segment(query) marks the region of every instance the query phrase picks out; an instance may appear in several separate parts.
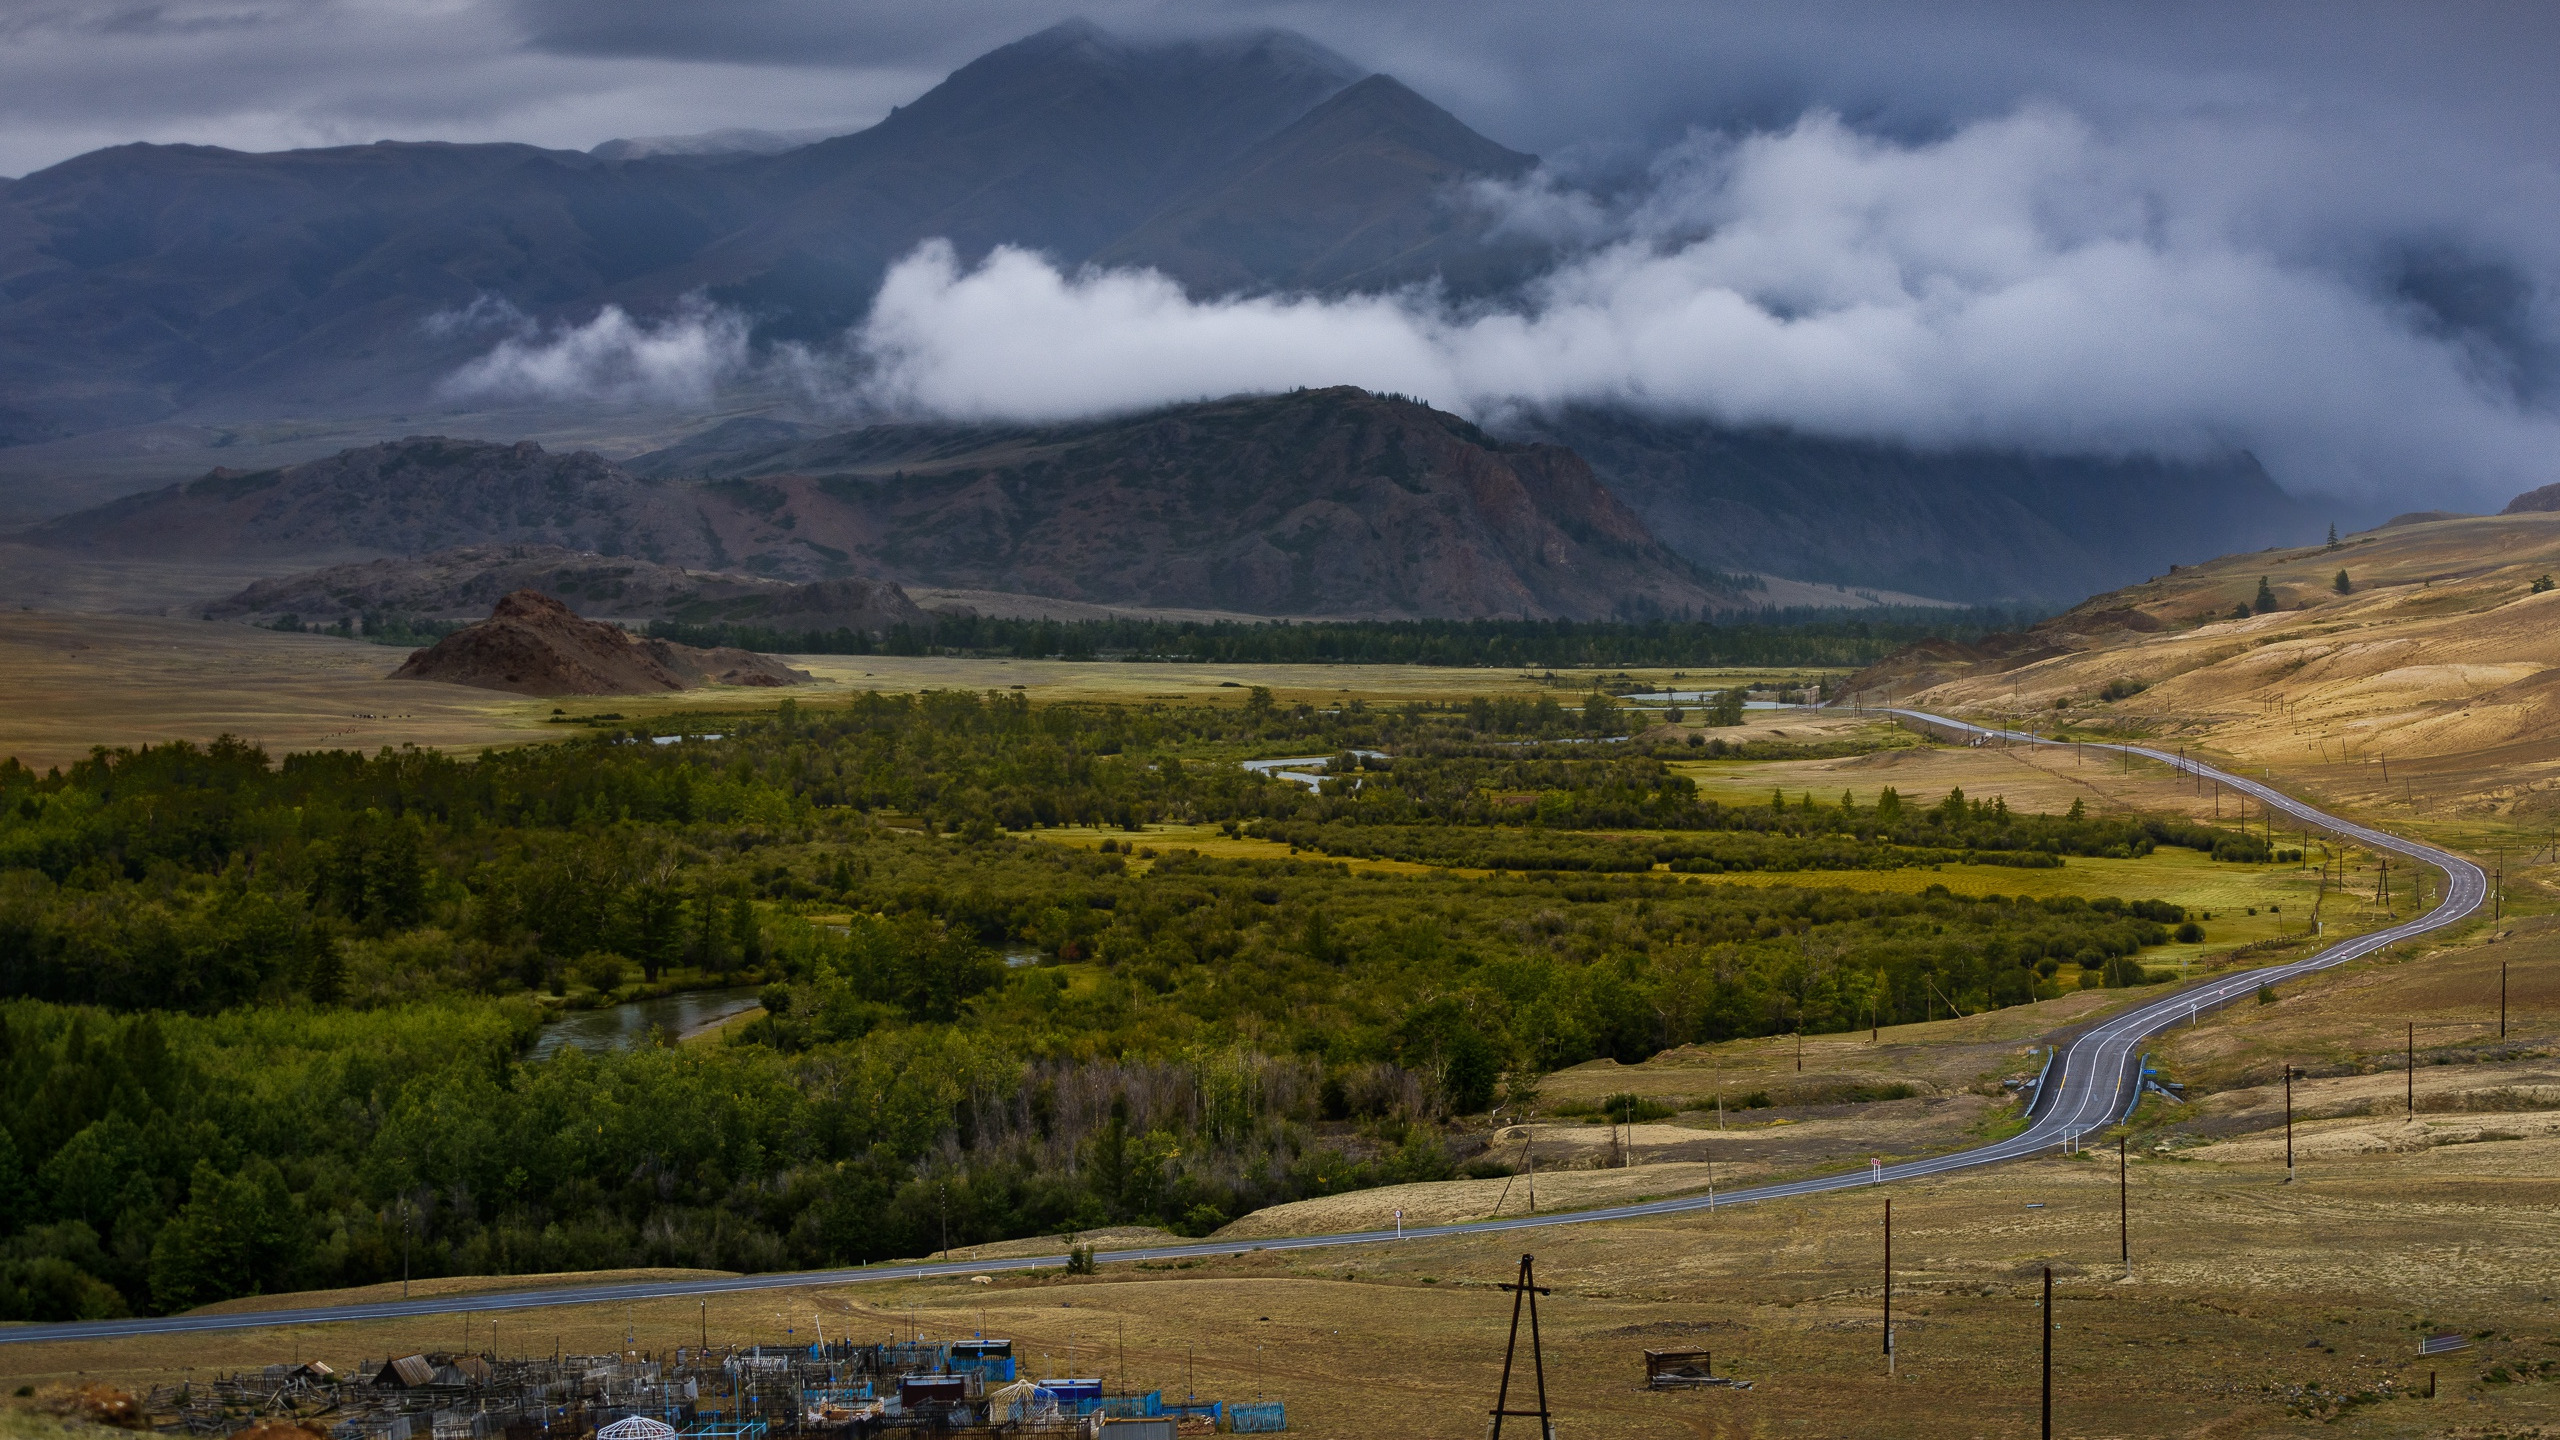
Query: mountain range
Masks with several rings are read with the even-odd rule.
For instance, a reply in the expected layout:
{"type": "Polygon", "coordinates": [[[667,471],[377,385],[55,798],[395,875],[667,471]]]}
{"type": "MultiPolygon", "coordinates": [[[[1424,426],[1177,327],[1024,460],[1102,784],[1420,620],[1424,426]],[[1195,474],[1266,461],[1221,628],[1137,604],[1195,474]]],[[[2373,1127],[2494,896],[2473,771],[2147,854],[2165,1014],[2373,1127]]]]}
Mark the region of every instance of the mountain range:
{"type": "MultiPolygon", "coordinates": [[[[805,439],[770,421],[746,421],[621,466],[592,453],[425,437],[348,450],[318,462],[261,471],[225,470],[52,521],[25,538],[53,550],[133,559],[229,557],[297,561],[424,555],[458,546],[532,545],[794,581],[861,579],[1142,607],[1288,615],[1639,618],[1758,607],[1751,584],[1702,570],[1672,553],[1566,448],[1500,440],[1419,402],[1339,387],[1180,406],[1141,416],[1039,428],[887,425],[805,439]]],[[[364,587],[359,573],[311,582],[351,606],[364,587]]],[[[243,601],[244,612],[291,608],[243,601]]]]}
{"type": "Polygon", "coordinates": [[[695,292],[754,315],[765,339],[832,335],[863,312],[889,262],[929,238],[949,239],[965,257],[1011,242],[1075,262],[1158,264],[1220,284],[1391,284],[1429,274],[1435,256],[1463,246],[1441,205],[1440,182],[1474,173],[1515,174],[1534,162],[1487,141],[1401,84],[1284,32],[1141,47],[1072,21],[989,53],[868,130],[776,153],[601,155],[510,144],[391,143],[257,155],[189,145],[125,145],[80,156],[0,188],[0,437],[22,442],[193,412],[321,414],[416,407],[435,381],[492,343],[488,330],[431,320],[470,314],[582,319],[607,302],[648,313],[695,292]]]}
{"type": "MultiPolygon", "coordinates": [[[[241,469],[259,473],[363,440],[409,435],[443,409],[437,384],[526,325],[584,322],[609,303],[652,316],[694,297],[750,318],[756,343],[831,338],[865,314],[886,267],[927,239],[948,239],[965,261],[1003,243],[1035,248],[1063,265],[1153,266],[1199,294],[1379,291],[1427,281],[1458,297],[1511,292],[1554,257],[1503,231],[1469,199],[1471,182],[1522,178],[1539,162],[1482,135],[1405,85],[1287,32],[1139,44],[1077,20],[992,51],[868,129],[815,142],[615,142],[586,153],[509,144],[391,143],[257,155],[190,145],[119,145],[0,185],[0,489],[0,515],[47,516],[190,470],[150,458],[274,431],[241,469]],[[71,456],[135,435],[113,467],[74,475],[71,456]]],[[[2286,497],[2245,454],[2188,462],[1916,449],[1588,408],[1504,418],[1500,440],[1566,447],[1660,545],[1697,568],[1756,571],[1964,600],[2064,601],[2199,555],[2315,534],[2325,519],[2286,497]]],[[[506,531],[453,517],[439,545],[522,539],[592,551],[626,543],[592,526],[665,527],[660,498],[634,491],[582,511],[569,492],[632,481],[558,472],[540,481],[554,519],[506,531]]],[[[1233,569],[1233,555],[1158,555],[1125,590],[1191,594],[1230,588],[1294,607],[1278,569],[1233,569]],[[1185,566],[1217,569],[1221,585],[1167,580],[1185,566]]],[[[616,456],[663,448],[716,416],[678,407],[572,431],[616,456]]],[[[760,533],[748,507],[716,547],[664,537],[665,552],[820,554],[760,533]]],[[[1457,604],[1586,612],[1596,598],[1494,584],[1457,604]]],[[[851,446],[964,443],[967,427],[856,428],[851,446]]],[[[946,544],[936,567],[1051,584],[1011,550],[962,566],[946,544]]],[[[515,411],[454,432],[502,441],[562,430],[515,411]]],[[[439,521],[398,519],[408,500],[386,492],[381,523],[425,548],[439,521]]],[[[376,521],[311,515],[294,553],[376,521]]],[[[1357,603],[1397,610],[1422,602],[1382,577],[1357,603]]],[[[820,433],[757,400],[795,442],[820,433]]],[[[1678,610],[1696,598],[1675,585],[1654,598],[1678,610]]]]}
{"type": "Polygon", "coordinates": [[[927,615],[895,584],[843,578],[797,584],[761,576],[700,570],[543,544],[512,543],[456,546],[417,556],[387,557],[335,565],[255,583],[202,609],[206,617],[269,624],[282,620],[325,622],[371,615],[416,620],[478,619],[506,594],[537,591],[581,615],[634,620],[670,619],[696,623],[744,623],[792,630],[883,632],[897,625],[925,623],[927,615]]]}

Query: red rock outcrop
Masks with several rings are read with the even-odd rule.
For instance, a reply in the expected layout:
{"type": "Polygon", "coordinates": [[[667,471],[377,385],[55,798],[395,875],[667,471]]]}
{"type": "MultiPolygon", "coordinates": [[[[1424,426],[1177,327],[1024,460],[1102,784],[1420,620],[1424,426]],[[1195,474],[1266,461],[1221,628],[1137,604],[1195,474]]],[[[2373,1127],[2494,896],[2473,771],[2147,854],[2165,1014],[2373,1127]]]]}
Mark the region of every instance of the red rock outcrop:
{"type": "Polygon", "coordinates": [[[702,649],[635,637],[613,625],[583,619],[558,600],[528,588],[501,597],[488,619],[412,653],[391,678],[437,681],[531,695],[636,695],[724,684],[767,687],[808,682],[814,677],[766,656],[732,648],[702,649]]]}

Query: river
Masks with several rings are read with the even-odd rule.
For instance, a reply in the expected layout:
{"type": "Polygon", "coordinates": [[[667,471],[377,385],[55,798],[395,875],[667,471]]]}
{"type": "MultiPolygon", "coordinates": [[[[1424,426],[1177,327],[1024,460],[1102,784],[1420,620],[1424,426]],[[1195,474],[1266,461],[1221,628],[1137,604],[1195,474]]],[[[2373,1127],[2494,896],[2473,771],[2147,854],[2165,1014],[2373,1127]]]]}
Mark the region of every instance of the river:
{"type": "Polygon", "coordinates": [[[709,1027],[758,1005],[761,988],[752,986],[689,992],[563,1014],[562,1018],[542,1025],[531,1052],[531,1059],[545,1059],[567,1046],[600,1051],[630,1049],[644,1042],[652,1029],[663,1029],[677,1039],[709,1027]]]}

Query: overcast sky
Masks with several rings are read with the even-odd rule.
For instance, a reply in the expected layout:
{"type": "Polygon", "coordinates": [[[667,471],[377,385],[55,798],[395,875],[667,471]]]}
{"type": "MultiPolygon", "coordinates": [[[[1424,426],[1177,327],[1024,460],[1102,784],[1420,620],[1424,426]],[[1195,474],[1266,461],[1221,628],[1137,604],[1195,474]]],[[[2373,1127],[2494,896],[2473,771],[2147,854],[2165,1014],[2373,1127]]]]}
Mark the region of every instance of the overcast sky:
{"type": "Polygon", "coordinates": [[[2042,97],[2095,114],[2243,112],[2383,131],[2546,163],[2560,113],[2560,7],[2545,3],[2138,3],[1741,4],[1628,0],[1595,6],[1472,0],[1086,1],[1024,0],[380,0],[0,0],[0,174],[21,174],[94,147],[142,139],[268,149],[382,139],[518,140],[580,149],[617,136],[677,134],[729,126],[860,128],[980,52],[1072,14],[1131,32],[1270,24],[1297,29],[1416,86],[1500,140],[1545,153],[1651,144],[1689,124],[1777,126],[1814,104],[1836,108],[1859,126],[1916,137],[2042,97]]]}
{"type": "MultiPolygon", "coordinates": [[[[1068,413],[1161,402],[1215,382],[1245,389],[1354,380],[1488,415],[1509,404],[1599,399],[1927,443],[1988,441],[2051,448],[2255,449],[2294,488],[2486,502],[2560,472],[2560,5],[2179,0],[1553,4],[1551,0],[1088,0],[1088,4],[932,0],[0,0],[0,173],[24,173],[91,148],[141,139],[263,149],[389,139],[516,140],[563,147],[732,127],[848,131],[871,123],[981,52],[1075,14],[1131,36],[1284,26],[1403,79],[1491,137],[1551,162],[1528,187],[1484,198],[1526,229],[1549,228],[1577,258],[1499,313],[1458,313],[1415,299],[1192,304],[1139,276],[1069,277],[1021,255],[972,275],[927,252],[900,268],[870,327],[810,363],[842,369],[846,392],[945,413],[1068,413]]],[[[580,334],[522,333],[457,382],[490,389],[701,395],[750,362],[735,319],[697,308],[669,317],[606,315],[580,334]]]]}

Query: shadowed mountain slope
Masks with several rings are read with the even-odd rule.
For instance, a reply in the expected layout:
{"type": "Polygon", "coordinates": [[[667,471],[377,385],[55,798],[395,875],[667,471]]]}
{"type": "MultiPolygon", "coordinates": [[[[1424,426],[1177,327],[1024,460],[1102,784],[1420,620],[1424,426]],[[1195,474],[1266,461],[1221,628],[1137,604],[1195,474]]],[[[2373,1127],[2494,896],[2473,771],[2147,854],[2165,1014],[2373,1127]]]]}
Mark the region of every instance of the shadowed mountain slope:
{"type": "Polygon", "coordinates": [[[1514,422],[1509,433],[1571,446],[1672,550],[1701,565],[1884,588],[1968,601],[2069,603],[2098,590],[2238,547],[2318,536],[2331,516],[2285,494],[2246,453],[2205,461],[2034,455],[1985,449],[1936,451],[1653,417],[1623,410],[1579,409],[1514,422]]]}
{"type": "Polygon", "coordinates": [[[1465,212],[1460,185],[1471,178],[1513,178],[1533,168],[1536,158],[1499,147],[1391,77],[1376,74],[1341,92],[1224,167],[1213,181],[1092,257],[1097,265],[1157,267],[1198,293],[1266,288],[1311,290],[1384,288],[1437,274],[1462,287],[1524,272],[1529,255],[1487,247],[1480,238],[1481,219],[1465,212]]]}
{"type": "Polygon", "coordinates": [[[797,584],[751,575],[701,571],[544,545],[511,544],[456,547],[413,559],[387,558],[330,567],[257,583],[204,609],[208,617],[268,620],[288,615],[325,623],[334,617],[376,614],[422,619],[452,619],[480,615],[505,594],[530,589],[557,598],[580,614],[639,619],[751,623],[800,630],[846,629],[880,633],[895,625],[922,623],[927,617],[896,584],[851,578],[797,584]]]}
{"type": "MultiPolygon", "coordinates": [[[[1217,193],[1235,161],[1361,76],[1344,58],[1285,31],[1142,45],[1072,21],[988,53],[870,129],[771,155],[605,157],[510,144],[393,143],[258,155],[187,145],[125,145],[77,157],[0,189],[0,445],[152,421],[212,404],[229,416],[405,410],[523,319],[582,321],[608,301],[650,315],[697,291],[747,311],[765,338],[830,336],[866,310],[887,264],[929,238],[949,238],[966,257],[1009,242],[1081,262],[1189,193],[1217,193]]],[[[1521,161],[1437,111],[1443,147],[1513,169],[1521,161]]],[[[1444,164],[1410,170],[1403,183],[1429,189],[1456,172],[1444,164]]],[[[1414,210],[1425,199],[1370,193],[1364,210],[1414,210]]]]}
{"type": "Polygon", "coordinates": [[[500,542],[542,544],[708,569],[721,567],[690,495],[644,484],[592,452],[548,453],[540,446],[416,437],[352,450],[306,464],[254,472],[216,470],[197,480],[125,498],[45,524],[26,537],[40,547],[131,557],[420,555],[458,545],[500,542]]]}

